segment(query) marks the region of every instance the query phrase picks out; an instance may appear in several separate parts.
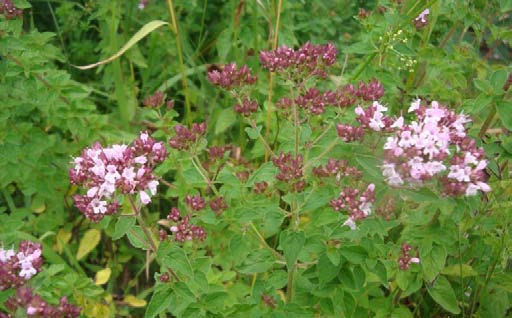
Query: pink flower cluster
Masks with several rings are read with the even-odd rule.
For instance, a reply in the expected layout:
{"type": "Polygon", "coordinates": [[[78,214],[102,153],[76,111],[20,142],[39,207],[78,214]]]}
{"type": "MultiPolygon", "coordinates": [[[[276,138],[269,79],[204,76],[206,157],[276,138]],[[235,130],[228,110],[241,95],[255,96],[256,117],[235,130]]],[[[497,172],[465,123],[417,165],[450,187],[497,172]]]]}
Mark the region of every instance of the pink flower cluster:
{"type": "Polygon", "coordinates": [[[320,177],[327,177],[336,176],[337,180],[341,179],[343,177],[352,176],[358,179],[362,176],[362,172],[356,168],[348,165],[348,161],[346,160],[336,159],[330,158],[325,166],[320,166],[313,168],[312,172],[315,176],[320,177]]]}
{"type": "Polygon", "coordinates": [[[382,167],[383,174],[390,185],[401,185],[405,183],[421,184],[438,176],[444,188],[444,193],[448,195],[464,195],[469,196],[476,195],[478,191],[487,192],[491,190],[486,182],[487,177],[484,171],[487,165],[483,149],[476,147],[476,142],[467,135],[465,126],[470,120],[467,116],[462,114],[458,115],[433,101],[429,107],[422,106],[420,100],[416,100],[410,105],[409,112],[415,112],[418,119],[405,126],[402,116],[390,127],[395,129],[395,135],[388,137],[384,146],[385,152],[385,161],[382,167]]]}
{"type": "Polygon", "coordinates": [[[257,80],[256,76],[252,75],[250,69],[245,65],[244,65],[238,69],[237,65],[235,63],[231,63],[224,66],[224,67],[221,71],[215,70],[210,71],[207,76],[209,81],[214,85],[222,87],[223,89],[230,90],[236,87],[255,84],[257,80]]]}
{"type": "Polygon", "coordinates": [[[416,257],[412,257],[410,256],[410,252],[413,248],[405,242],[402,244],[401,251],[401,255],[398,261],[399,268],[404,271],[409,269],[411,263],[420,263],[420,259],[416,257]]]}
{"type": "Polygon", "coordinates": [[[15,7],[15,6],[11,0],[0,0],[0,14],[4,15],[6,19],[13,19],[23,14],[22,10],[15,7]]]}
{"type": "Polygon", "coordinates": [[[186,195],[185,200],[186,204],[194,211],[198,211],[204,209],[204,208],[206,204],[205,200],[199,195],[192,196],[190,195],[186,195]]]}
{"type": "Polygon", "coordinates": [[[299,155],[295,158],[292,157],[291,153],[286,154],[282,153],[278,157],[274,157],[272,160],[273,164],[280,170],[276,177],[277,180],[284,182],[289,185],[292,191],[302,192],[306,184],[303,178],[303,159],[301,155],[299,155]]]}
{"type": "Polygon", "coordinates": [[[179,150],[185,150],[189,149],[192,145],[198,141],[200,137],[204,135],[206,132],[207,127],[205,122],[201,123],[194,123],[191,129],[179,124],[174,127],[176,135],[169,140],[169,145],[173,148],[179,150]]]}
{"type": "Polygon", "coordinates": [[[237,104],[235,104],[234,108],[235,112],[236,112],[243,115],[243,116],[248,117],[253,113],[257,112],[258,108],[258,102],[255,100],[251,100],[245,97],[243,97],[241,103],[237,104]]]}
{"type": "MultiPolygon", "coordinates": [[[[179,209],[174,206],[167,217],[168,220],[173,222],[169,229],[174,235],[175,240],[182,243],[186,241],[198,240],[203,241],[206,239],[206,233],[202,227],[200,226],[190,224],[190,215],[186,215],[185,217],[181,218],[181,213],[179,209]]],[[[166,234],[161,236],[161,238],[165,238],[166,234]]]]}
{"type": "Polygon", "coordinates": [[[336,62],[337,50],[333,44],[329,43],[325,45],[314,45],[308,41],[303,46],[296,50],[293,49],[286,46],[282,46],[272,51],[262,51],[259,56],[260,62],[264,68],[266,68],[272,72],[282,72],[286,71],[293,72],[297,75],[302,77],[313,76],[318,76],[324,78],[328,75],[327,74],[324,68],[332,65],[336,62]]]}
{"type": "Polygon", "coordinates": [[[28,287],[22,287],[17,290],[15,295],[7,299],[5,306],[9,313],[0,313],[0,318],[8,318],[21,317],[18,315],[24,313],[27,317],[40,318],[45,318],[49,317],[56,318],[67,318],[80,317],[81,312],[81,308],[73,305],[69,303],[66,297],[62,297],[59,304],[54,306],[49,304],[38,295],[34,294],[32,289],[28,287]]]}
{"type": "Polygon", "coordinates": [[[363,128],[369,128],[375,131],[384,131],[388,130],[393,127],[394,121],[389,117],[384,115],[383,112],[387,111],[388,108],[382,105],[378,102],[374,101],[372,105],[364,110],[361,106],[356,107],[355,112],[358,115],[357,120],[363,128]]]}
{"type": "Polygon", "coordinates": [[[10,288],[22,286],[28,280],[41,271],[41,267],[43,262],[41,255],[42,253],[41,244],[28,241],[22,241],[19,245],[18,251],[11,249],[5,249],[0,246],[0,291],[10,288]]]}
{"type": "Polygon", "coordinates": [[[420,29],[427,25],[428,25],[428,17],[430,13],[430,11],[427,7],[427,9],[423,10],[413,21],[414,26],[419,30],[420,29]]]}
{"type": "Polygon", "coordinates": [[[349,218],[342,224],[350,227],[352,230],[356,229],[355,221],[363,219],[370,215],[372,211],[372,207],[375,200],[375,184],[369,184],[366,190],[361,193],[358,189],[345,187],[337,199],[332,199],[330,202],[330,206],[336,211],[343,210],[349,212],[349,218]]]}
{"type": "Polygon", "coordinates": [[[140,202],[145,205],[151,202],[151,196],[156,194],[158,182],[152,172],[155,165],[163,161],[167,157],[167,152],[163,143],[154,141],[146,132],[142,132],[138,138],[130,145],[114,145],[110,147],[103,147],[97,142],[93,147],[84,149],[81,156],[74,159],[74,167],[69,172],[71,183],[87,188],[86,195],[74,195],[75,205],[85,216],[94,222],[101,220],[104,216],[115,213],[118,209],[117,194],[126,194],[131,195],[138,194],[140,202]]]}

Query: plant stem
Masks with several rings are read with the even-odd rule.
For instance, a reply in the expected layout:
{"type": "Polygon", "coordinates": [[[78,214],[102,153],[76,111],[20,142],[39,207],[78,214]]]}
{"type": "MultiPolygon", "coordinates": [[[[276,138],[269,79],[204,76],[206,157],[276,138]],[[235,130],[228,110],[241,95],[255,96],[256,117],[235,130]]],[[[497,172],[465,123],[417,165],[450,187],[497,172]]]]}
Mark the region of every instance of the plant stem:
{"type": "Polygon", "coordinates": [[[213,191],[216,196],[220,195],[219,194],[212,181],[208,176],[206,171],[202,167],[200,162],[196,155],[195,155],[191,157],[191,159],[192,163],[205,182],[206,182],[209,188],[213,191]]]}
{"type": "Polygon", "coordinates": [[[461,249],[462,251],[461,244],[461,226],[459,222],[458,231],[458,252],[459,262],[460,282],[461,297],[462,317],[464,318],[465,316],[465,312],[464,291],[464,286],[463,275],[462,270],[463,272],[462,265],[462,254],[461,249]]]}
{"type": "Polygon", "coordinates": [[[267,249],[274,254],[275,257],[282,261],[284,261],[284,257],[271,247],[268,244],[261,234],[252,222],[249,223],[249,224],[255,235],[255,236],[261,244],[261,246],[267,249]]]}
{"type": "Polygon", "coordinates": [[[156,252],[157,248],[152,236],[140,212],[140,207],[137,207],[131,196],[128,196],[129,201],[134,211],[135,216],[149,243],[151,251],[156,252]]]}
{"type": "Polygon", "coordinates": [[[177,22],[173,4],[172,0],[166,0],[171,22],[171,28],[176,36],[176,45],[180,69],[183,91],[185,98],[185,119],[188,124],[192,124],[192,118],[190,100],[188,92],[187,81],[182,49],[181,42],[181,38],[177,22]]]}
{"type": "MultiPolygon", "coordinates": [[[[268,140],[270,137],[270,122],[272,109],[271,105],[272,101],[273,85],[273,74],[271,71],[269,74],[269,84],[268,95],[267,106],[265,136],[264,140],[268,140]]],[[[275,50],[277,48],[279,31],[280,19],[282,8],[282,0],[278,0],[278,3],[276,15],[276,22],[274,31],[274,35],[272,43],[272,50],[275,50]]],[[[265,161],[269,161],[268,160],[270,153],[266,148],[265,157],[265,161]]]]}
{"type": "Polygon", "coordinates": [[[290,303],[292,301],[293,297],[293,293],[294,283],[296,268],[296,264],[294,264],[290,270],[289,268],[288,275],[287,284],[286,299],[287,303],[290,303]]]}

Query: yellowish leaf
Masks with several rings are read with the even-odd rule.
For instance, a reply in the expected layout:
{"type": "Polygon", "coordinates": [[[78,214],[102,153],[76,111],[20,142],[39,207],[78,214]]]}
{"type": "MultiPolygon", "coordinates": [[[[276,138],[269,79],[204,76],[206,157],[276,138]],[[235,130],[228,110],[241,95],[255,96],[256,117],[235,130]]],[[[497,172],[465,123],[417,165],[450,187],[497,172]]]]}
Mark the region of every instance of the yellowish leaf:
{"type": "Polygon", "coordinates": [[[67,231],[63,229],[59,229],[56,238],[57,241],[55,247],[58,253],[61,254],[63,250],[64,245],[68,243],[71,238],[72,234],[72,233],[67,231]]]}
{"type": "Polygon", "coordinates": [[[44,212],[46,209],[46,205],[44,199],[43,199],[39,196],[35,196],[32,201],[31,206],[32,211],[33,211],[38,214],[44,212]]]}
{"type": "Polygon", "coordinates": [[[463,277],[475,276],[478,274],[477,273],[470,265],[466,264],[462,264],[462,266],[455,264],[456,265],[451,265],[444,268],[441,272],[441,273],[445,275],[458,277],[462,276],[463,277]]]}
{"type": "Polygon", "coordinates": [[[80,260],[90,253],[99,243],[101,238],[101,233],[99,230],[95,229],[89,229],[84,235],[80,241],[79,247],[76,256],[77,260],[80,260]]]}
{"type": "Polygon", "coordinates": [[[110,268],[106,268],[97,272],[95,276],[95,284],[98,285],[102,285],[108,282],[109,279],[111,275],[111,270],[110,268]]]}
{"type": "Polygon", "coordinates": [[[163,21],[157,20],[153,20],[143,26],[140,30],[136,32],[128,42],[117,52],[113,55],[106,59],[93,64],[82,66],[74,66],[77,68],[84,70],[90,69],[111,62],[119,57],[125,53],[125,52],[136,44],[150,33],[160,27],[164,25],[168,25],[168,23],[163,21]]]}
{"type": "Polygon", "coordinates": [[[124,298],[124,302],[130,306],[133,307],[142,307],[146,306],[147,302],[145,300],[141,299],[138,298],[133,295],[126,295],[124,298]]]}

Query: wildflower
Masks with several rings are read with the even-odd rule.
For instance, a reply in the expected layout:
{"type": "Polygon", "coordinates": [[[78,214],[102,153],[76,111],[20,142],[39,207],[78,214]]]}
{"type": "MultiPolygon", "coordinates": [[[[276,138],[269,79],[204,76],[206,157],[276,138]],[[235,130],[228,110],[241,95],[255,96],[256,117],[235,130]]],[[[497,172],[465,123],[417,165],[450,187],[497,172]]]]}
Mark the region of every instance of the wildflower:
{"type": "Polygon", "coordinates": [[[140,0],[138,5],[138,9],[140,10],[144,10],[147,5],[149,1],[150,0],[140,0]]]}
{"type": "Polygon", "coordinates": [[[399,268],[404,271],[409,269],[411,263],[419,263],[420,259],[416,257],[412,257],[410,256],[410,252],[413,248],[405,242],[402,244],[401,251],[401,255],[399,259],[398,260],[399,268]]]}
{"type": "Polygon", "coordinates": [[[303,46],[296,50],[286,46],[282,46],[272,51],[264,51],[260,52],[260,62],[264,68],[266,68],[272,72],[288,72],[298,79],[302,81],[303,77],[312,76],[318,76],[324,78],[327,76],[325,69],[335,63],[337,55],[337,49],[333,44],[329,43],[325,45],[314,45],[307,41],[303,46]]]}
{"type": "Polygon", "coordinates": [[[280,170],[276,177],[277,180],[284,182],[290,185],[292,191],[301,192],[306,184],[303,178],[303,159],[301,155],[299,155],[295,158],[292,157],[291,153],[286,154],[282,153],[278,157],[274,157],[272,160],[273,164],[280,170]]]}
{"type": "Polygon", "coordinates": [[[428,24],[428,17],[430,13],[430,11],[428,7],[427,9],[423,10],[413,21],[414,26],[419,30],[428,24]]]}
{"type": "Polygon", "coordinates": [[[358,115],[357,120],[363,128],[369,128],[375,131],[388,130],[395,122],[391,118],[384,115],[383,112],[387,111],[388,108],[382,105],[378,102],[374,101],[372,105],[364,110],[361,106],[356,107],[355,112],[358,115]]]}
{"type": "Polygon", "coordinates": [[[227,210],[227,205],[223,196],[219,196],[211,200],[209,203],[210,208],[217,214],[218,214],[222,213],[226,208],[227,210]]]}
{"type": "Polygon", "coordinates": [[[116,213],[119,207],[117,200],[117,194],[138,195],[140,202],[144,205],[151,203],[151,196],[156,194],[158,182],[152,172],[155,165],[163,161],[167,157],[167,152],[162,142],[156,142],[145,132],[141,132],[138,138],[130,145],[114,145],[110,147],[102,147],[98,142],[90,148],[84,149],[81,156],[74,159],[74,167],[69,172],[71,183],[87,188],[86,195],[77,195],[73,196],[76,207],[88,218],[95,222],[101,220],[104,216],[116,213]]]}
{"type": "Polygon", "coordinates": [[[205,206],[205,200],[199,195],[192,196],[190,195],[186,195],[185,200],[186,204],[192,208],[192,210],[197,211],[202,210],[205,206]]]}
{"type": "Polygon", "coordinates": [[[369,184],[364,192],[360,193],[358,189],[347,187],[344,188],[337,199],[332,199],[330,202],[330,206],[336,211],[343,210],[349,212],[349,217],[343,225],[347,225],[352,229],[356,228],[355,220],[356,221],[363,219],[369,216],[372,212],[373,203],[375,202],[375,184],[369,184]]]}
{"type": "Polygon", "coordinates": [[[0,246],[0,291],[10,288],[22,286],[28,280],[41,271],[41,267],[43,261],[41,257],[42,253],[41,244],[28,241],[22,241],[19,245],[18,251],[11,249],[5,249],[0,246]]]}
{"type": "Polygon", "coordinates": [[[447,195],[476,195],[478,191],[487,192],[491,190],[486,181],[487,177],[484,171],[487,165],[484,155],[483,149],[477,149],[475,141],[466,135],[465,125],[471,120],[464,114],[457,115],[453,111],[447,110],[434,100],[429,107],[422,106],[420,100],[415,100],[408,110],[416,114],[418,120],[405,125],[402,116],[389,127],[395,129],[395,135],[388,137],[384,146],[385,154],[385,160],[382,166],[382,172],[388,183],[395,186],[409,182],[415,184],[421,184],[438,176],[443,186],[443,192],[447,195]]]}
{"type": "Polygon", "coordinates": [[[197,240],[204,241],[206,238],[206,233],[202,227],[200,226],[190,224],[190,215],[186,215],[182,219],[180,209],[173,207],[167,217],[168,220],[173,222],[173,225],[170,226],[169,229],[174,235],[175,240],[181,243],[188,241],[197,240]]]}
{"type": "Polygon", "coordinates": [[[7,20],[16,18],[22,15],[24,11],[20,9],[15,7],[15,6],[11,0],[0,0],[0,14],[3,14],[7,20]]]}
{"type": "Polygon", "coordinates": [[[164,100],[164,95],[162,92],[158,91],[156,91],[153,95],[149,96],[143,101],[143,105],[147,107],[156,108],[160,107],[163,104],[164,100]]]}
{"type": "Polygon", "coordinates": [[[312,173],[318,177],[326,177],[335,176],[338,181],[343,177],[351,176],[358,179],[362,176],[362,172],[356,168],[348,165],[348,161],[344,160],[329,158],[325,166],[320,166],[313,168],[312,173]]]}
{"type": "Polygon", "coordinates": [[[0,313],[0,317],[18,317],[19,314],[24,313],[30,317],[42,317],[65,318],[81,317],[81,308],[69,303],[67,297],[62,297],[59,302],[59,304],[54,306],[49,304],[38,295],[35,295],[32,289],[28,287],[22,287],[17,290],[15,295],[7,299],[5,306],[10,314],[4,314],[0,313]]]}
{"type": "Polygon", "coordinates": [[[248,98],[244,97],[241,104],[236,104],[234,107],[235,112],[241,114],[246,117],[250,116],[251,114],[256,112],[258,109],[258,102],[255,100],[249,100],[248,98]]]}
{"type": "Polygon", "coordinates": [[[224,67],[221,71],[215,70],[210,71],[207,76],[209,81],[213,84],[219,86],[224,89],[229,90],[239,87],[247,85],[251,85],[255,84],[257,80],[256,76],[252,75],[250,69],[245,65],[244,65],[238,69],[237,65],[235,63],[231,63],[224,66],[224,67]]]}
{"type": "Polygon", "coordinates": [[[191,129],[179,124],[174,127],[176,135],[169,140],[169,143],[172,148],[179,150],[186,150],[190,148],[190,146],[197,142],[201,136],[203,136],[206,132],[206,123],[194,123],[191,129]]]}

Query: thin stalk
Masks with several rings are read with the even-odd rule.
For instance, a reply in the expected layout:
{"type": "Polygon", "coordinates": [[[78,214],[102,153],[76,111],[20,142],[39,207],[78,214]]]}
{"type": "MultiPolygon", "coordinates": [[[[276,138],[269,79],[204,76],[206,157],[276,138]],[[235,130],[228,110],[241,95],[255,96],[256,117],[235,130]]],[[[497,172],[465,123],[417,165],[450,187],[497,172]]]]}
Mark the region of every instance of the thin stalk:
{"type": "Polygon", "coordinates": [[[156,252],[157,248],[152,236],[148,229],[148,228],[142,216],[141,215],[140,207],[137,207],[131,196],[128,196],[128,199],[134,211],[135,216],[148,241],[149,242],[151,251],[156,252]]]}
{"type": "Polygon", "coordinates": [[[304,171],[315,162],[316,162],[322,158],[327,154],[338,144],[339,144],[339,140],[338,139],[334,139],[320,155],[315,158],[315,159],[310,161],[305,164],[303,169],[304,171]]]}
{"type": "Polygon", "coordinates": [[[286,302],[289,303],[292,301],[293,297],[293,293],[295,276],[296,268],[296,264],[294,264],[290,270],[289,268],[288,275],[287,283],[286,298],[286,302]]]}
{"type": "Polygon", "coordinates": [[[220,195],[219,194],[212,181],[208,176],[206,171],[202,167],[200,162],[196,155],[194,155],[191,159],[192,163],[205,182],[207,183],[209,188],[213,191],[216,196],[220,195]]]}
{"type": "Polygon", "coordinates": [[[176,36],[176,44],[177,50],[180,69],[181,77],[182,84],[185,97],[185,119],[188,124],[192,124],[192,118],[190,100],[188,90],[186,74],[182,48],[181,43],[181,38],[177,22],[173,4],[172,0],[166,0],[171,22],[171,28],[176,36]]]}
{"type": "Polygon", "coordinates": [[[489,114],[482,125],[482,126],[478,134],[479,138],[483,138],[493,120],[496,114],[496,108],[494,107],[492,107],[490,112],[489,114]]]}
{"type": "MultiPolygon", "coordinates": [[[[270,125],[272,109],[271,104],[272,106],[273,82],[273,74],[271,71],[269,74],[269,87],[268,92],[266,120],[265,131],[265,140],[269,140],[270,136],[270,125]]],[[[276,15],[276,22],[273,36],[274,35],[272,43],[272,50],[275,50],[277,48],[279,31],[280,19],[282,8],[282,0],[278,0],[278,3],[276,15]]],[[[269,161],[268,160],[270,153],[267,148],[265,155],[265,161],[269,161]]]]}
{"type": "Polygon", "coordinates": [[[259,242],[260,242],[261,246],[267,249],[274,254],[275,257],[282,261],[284,261],[284,257],[271,247],[268,244],[261,234],[252,222],[249,223],[249,224],[259,242]]]}
{"type": "Polygon", "coordinates": [[[462,317],[464,318],[465,316],[465,311],[464,292],[464,285],[462,269],[462,254],[461,249],[462,251],[461,244],[461,227],[459,223],[458,234],[458,250],[459,264],[460,282],[461,298],[462,306],[461,304],[462,310],[462,317]]]}
{"type": "MultiPolygon", "coordinates": [[[[273,156],[271,157],[276,157],[276,156],[272,149],[263,136],[259,133],[258,132],[258,137],[260,141],[261,141],[265,148],[266,152],[267,153],[271,155],[273,156]]],[[[250,125],[254,130],[257,126],[253,119],[248,119],[250,125]]]]}

